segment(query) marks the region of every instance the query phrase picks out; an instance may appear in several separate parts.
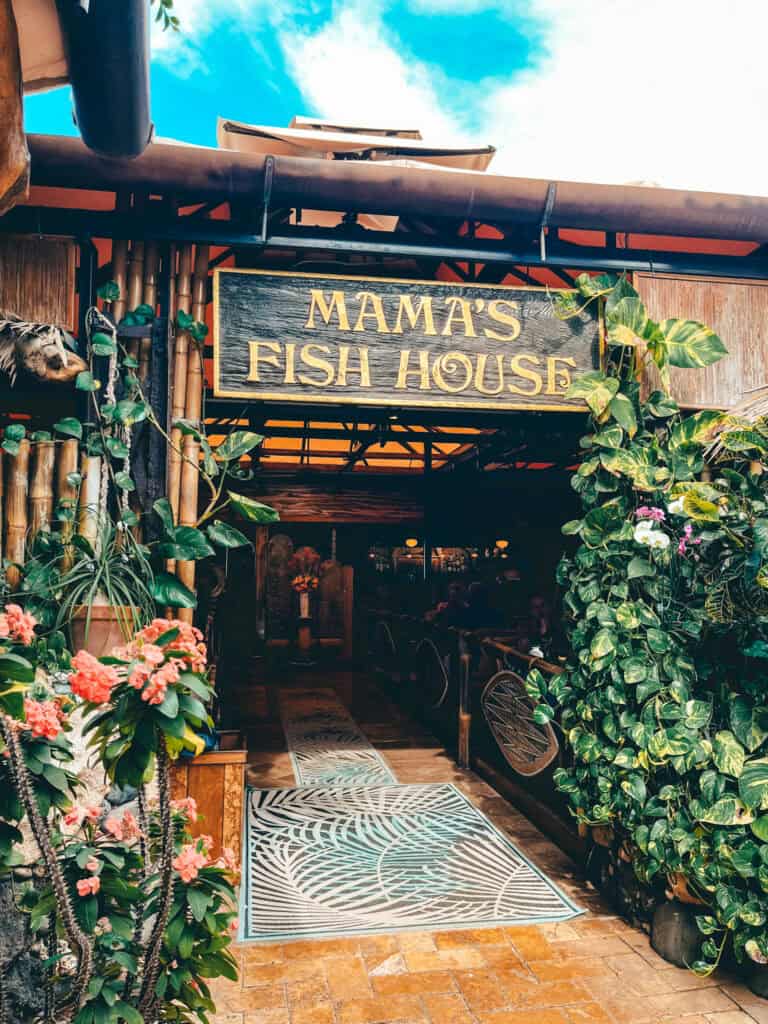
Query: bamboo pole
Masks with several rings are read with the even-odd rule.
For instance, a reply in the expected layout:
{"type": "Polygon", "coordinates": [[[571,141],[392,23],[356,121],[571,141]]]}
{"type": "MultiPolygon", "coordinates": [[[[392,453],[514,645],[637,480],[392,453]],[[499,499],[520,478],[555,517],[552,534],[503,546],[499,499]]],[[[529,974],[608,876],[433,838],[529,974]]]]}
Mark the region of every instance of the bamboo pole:
{"type": "Polygon", "coordinates": [[[82,480],[80,492],[80,500],[78,534],[87,540],[95,550],[98,537],[98,529],[99,501],[101,482],[101,458],[97,456],[82,455],[81,472],[82,480]]]}
{"type": "MultiPolygon", "coordinates": [[[[183,437],[183,449],[184,457],[181,469],[181,486],[179,516],[179,524],[186,526],[195,526],[198,518],[199,460],[199,444],[190,434],[183,437]]],[[[187,361],[186,404],[185,418],[197,424],[202,418],[202,401],[204,384],[202,343],[190,340],[187,361]]],[[[209,253],[209,246],[196,246],[192,292],[192,316],[197,321],[204,321],[207,302],[207,288],[209,253]]],[[[182,583],[194,590],[195,562],[180,562],[177,566],[177,574],[182,583]]],[[[179,609],[179,618],[183,621],[193,621],[193,609],[179,609]]]]}
{"type": "Polygon", "coordinates": [[[59,447],[56,468],[57,472],[56,487],[57,502],[62,511],[66,512],[72,517],[62,519],[61,533],[67,547],[62,558],[61,568],[64,572],[69,569],[73,563],[73,556],[69,543],[74,531],[74,520],[78,490],[76,486],[72,485],[67,479],[69,475],[78,471],[79,453],[78,440],[70,439],[63,442],[59,447]]]}
{"type": "Polygon", "coordinates": [[[119,291],[119,298],[112,304],[111,311],[116,323],[120,321],[126,312],[126,286],[127,276],[128,242],[124,240],[114,240],[112,254],[112,280],[117,284],[119,291]]]}
{"type": "MultiPolygon", "coordinates": [[[[185,417],[189,334],[185,331],[176,331],[173,358],[172,393],[170,405],[172,422],[185,417]]],[[[175,522],[178,522],[181,474],[181,452],[182,435],[180,429],[172,427],[168,469],[168,495],[175,522]]],[[[181,311],[189,314],[191,306],[191,289],[192,247],[190,243],[180,247],[178,273],[175,294],[175,303],[171,310],[173,315],[181,311]]]]}
{"type": "Polygon", "coordinates": [[[8,561],[15,564],[7,569],[7,581],[12,591],[20,584],[21,574],[16,565],[23,565],[25,558],[25,545],[28,523],[28,505],[30,444],[28,439],[22,439],[18,453],[10,458],[7,487],[6,512],[7,516],[6,557],[8,561]]]}
{"type": "MultiPolygon", "coordinates": [[[[127,302],[128,312],[132,311],[142,304],[142,296],[144,284],[144,251],[145,247],[143,241],[133,241],[131,245],[127,284],[127,302]]],[[[138,360],[139,348],[139,339],[131,339],[126,346],[128,354],[138,360]]]]}
{"type": "Polygon", "coordinates": [[[4,547],[4,512],[5,508],[4,501],[4,476],[3,471],[4,467],[3,460],[3,452],[0,448],[0,565],[2,564],[4,547]]]}
{"type": "Polygon", "coordinates": [[[34,539],[40,531],[49,530],[53,513],[54,499],[54,482],[55,444],[53,440],[35,442],[33,453],[33,461],[30,479],[29,498],[30,542],[34,539]]]}
{"type": "MultiPolygon", "coordinates": [[[[157,279],[159,263],[159,252],[157,242],[148,242],[145,247],[143,281],[142,302],[154,311],[157,303],[157,279]]],[[[150,362],[151,346],[151,336],[140,340],[139,355],[139,367],[137,375],[144,384],[148,378],[150,362]]]]}

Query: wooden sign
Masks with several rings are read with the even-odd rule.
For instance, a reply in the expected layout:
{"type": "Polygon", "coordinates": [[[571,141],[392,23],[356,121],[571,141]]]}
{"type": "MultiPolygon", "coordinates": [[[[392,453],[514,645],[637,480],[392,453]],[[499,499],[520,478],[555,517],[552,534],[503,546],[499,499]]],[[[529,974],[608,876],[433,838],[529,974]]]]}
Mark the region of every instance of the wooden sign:
{"type": "Polygon", "coordinates": [[[599,367],[601,334],[597,318],[587,313],[564,322],[554,316],[552,296],[544,289],[229,269],[220,268],[214,278],[214,395],[224,398],[426,408],[523,409],[584,411],[583,401],[564,397],[574,375],[599,367]]]}

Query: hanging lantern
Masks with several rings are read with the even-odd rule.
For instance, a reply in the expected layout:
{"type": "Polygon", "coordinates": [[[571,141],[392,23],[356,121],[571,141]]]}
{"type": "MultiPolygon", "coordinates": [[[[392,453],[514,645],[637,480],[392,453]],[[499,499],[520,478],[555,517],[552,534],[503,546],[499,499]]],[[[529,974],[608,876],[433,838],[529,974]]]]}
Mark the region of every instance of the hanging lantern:
{"type": "Polygon", "coordinates": [[[410,537],[405,539],[405,546],[410,549],[416,548],[418,545],[418,539],[416,538],[410,537]]]}

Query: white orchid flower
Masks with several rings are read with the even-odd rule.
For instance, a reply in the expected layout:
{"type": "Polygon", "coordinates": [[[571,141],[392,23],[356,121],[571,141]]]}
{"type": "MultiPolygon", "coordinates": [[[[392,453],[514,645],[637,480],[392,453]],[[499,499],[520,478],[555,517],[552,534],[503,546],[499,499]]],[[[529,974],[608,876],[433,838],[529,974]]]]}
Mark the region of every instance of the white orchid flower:
{"type": "Polygon", "coordinates": [[[668,512],[675,515],[683,515],[685,514],[683,498],[679,497],[667,505],[668,512]]]}

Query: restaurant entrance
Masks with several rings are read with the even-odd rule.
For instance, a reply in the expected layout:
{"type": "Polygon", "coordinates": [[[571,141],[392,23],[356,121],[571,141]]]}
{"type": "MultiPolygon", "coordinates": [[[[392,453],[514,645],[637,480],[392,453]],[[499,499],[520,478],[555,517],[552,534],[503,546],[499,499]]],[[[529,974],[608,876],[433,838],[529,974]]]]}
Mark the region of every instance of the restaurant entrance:
{"type": "Polygon", "coordinates": [[[267,413],[259,427],[265,434],[251,488],[253,497],[275,509],[280,521],[253,528],[253,549],[228,554],[225,587],[216,610],[221,725],[228,729],[250,724],[260,732],[249,746],[261,750],[265,728],[277,745],[283,744],[285,695],[300,689],[311,706],[322,702],[329,688],[394,748],[408,743],[407,728],[396,725],[402,713],[444,744],[455,765],[478,766],[566,846],[575,840],[550,777],[560,751],[550,729],[536,726],[521,683],[531,663],[556,671],[564,650],[555,569],[565,543],[560,525],[577,514],[577,497],[570,485],[583,420],[578,414],[525,412],[481,417],[373,417],[369,411],[366,423],[325,419],[289,420],[267,413]],[[384,722],[371,713],[379,701],[398,710],[384,722]]]}

